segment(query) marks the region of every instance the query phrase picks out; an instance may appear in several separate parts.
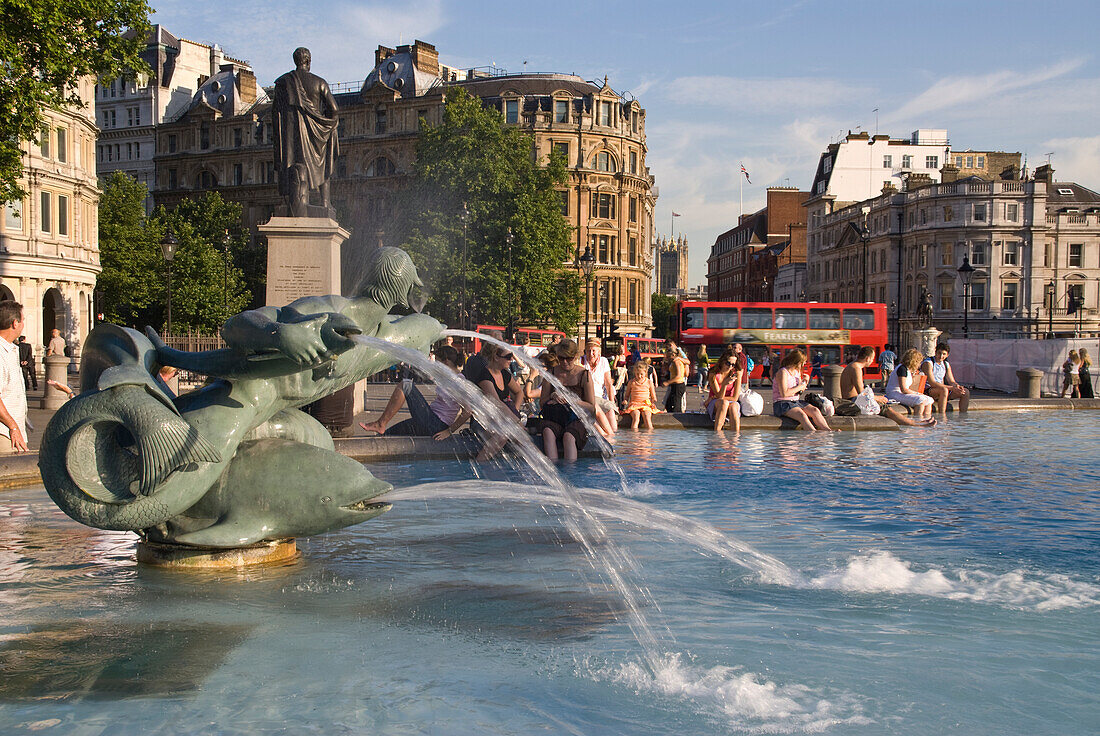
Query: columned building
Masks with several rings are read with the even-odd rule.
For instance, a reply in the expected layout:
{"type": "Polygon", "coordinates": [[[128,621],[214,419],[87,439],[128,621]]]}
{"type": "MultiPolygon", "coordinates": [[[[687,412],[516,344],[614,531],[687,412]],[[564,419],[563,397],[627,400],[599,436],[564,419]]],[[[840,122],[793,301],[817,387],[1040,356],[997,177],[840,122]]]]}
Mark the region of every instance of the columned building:
{"type": "Polygon", "coordinates": [[[34,347],[36,359],[40,360],[52,329],[57,328],[70,346],[74,362],[93,321],[93,295],[99,268],[97,208],[100,194],[95,176],[95,145],[97,132],[93,107],[94,81],[91,77],[78,81],[76,92],[87,105],[84,109],[48,109],[44,111],[45,129],[39,142],[22,143],[24,174],[20,182],[27,194],[23,200],[5,203],[0,229],[0,298],[16,300],[23,304],[27,322],[24,334],[34,347]]]}
{"type": "Polygon", "coordinates": [[[917,311],[924,293],[930,295],[934,325],[951,337],[1035,337],[1051,331],[1063,335],[1095,331],[1100,321],[1100,195],[1076,183],[1055,182],[1049,166],[1040,166],[1033,180],[986,180],[976,177],[954,180],[954,167],[945,167],[945,182],[915,186],[902,193],[889,188],[879,196],[841,208],[821,218],[820,245],[808,260],[808,298],[823,301],[863,301],[887,303],[893,341],[906,345],[909,331],[918,325],[917,311]],[[1078,300],[1084,304],[1074,315],[1068,312],[1078,300]],[[959,271],[966,262],[974,271],[959,271]]]}
{"type": "MultiPolygon", "coordinates": [[[[446,91],[459,86],[501,112],[504,124],[520,126],[533,134],[536,160],[546,161],[555,149],[567,160],[569,182],[561,189],[562,212],[573,228],[574,248],[569,263],[580,271],[579,258],[589,248],[598,263],[591,287],[589,321],[617,318],[622,333],[645,333],[651,328],[651,293],[653,217],[657,191],[646,162],[645,111],[636,100],[622,96],[608,85],[565,74],[510,74],[479,69],[461,70],[442,65],[434,45],[420,41],[395,48],[381,46],[375,51],[374,66],[363,82],[331,85],[339,108],[339,158],[330,191],[339,222],[352,233],[343,250],[345,284],[354,282],[367,251],[386,241],[386,229],[395,216],[394,195],[406,186],[413,167],[420,126],[439,124],[446,91]]],[[[154,201],[169,207],[204,190],[215,190],[244,207],[245,224],[254,229],[271,217],[279,203],[273,168],[270,90],[259,90],[251,105],[244,99],[245,79],[242,69],[233,69],[233,79],[221,80],[222,88],[237,90],[241,106],[210,92],[215,79],[206,82],[176,120],[158,127],[154,201]]]]}

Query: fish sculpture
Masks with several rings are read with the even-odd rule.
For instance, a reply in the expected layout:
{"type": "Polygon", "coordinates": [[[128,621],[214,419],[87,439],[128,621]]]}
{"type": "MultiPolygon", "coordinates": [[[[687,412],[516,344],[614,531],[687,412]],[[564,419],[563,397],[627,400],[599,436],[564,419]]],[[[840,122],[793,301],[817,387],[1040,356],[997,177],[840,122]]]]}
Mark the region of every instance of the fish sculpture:
{"type": "Polygon", "coordinates": [[[389,315],[394,304],[408,305],[413,287],[421,285],[409,256],[397,248],[380,248],[370,262],[363,292],[357,297],[306,297],[279,309],[270,307],[234,315],[221,328],[227,348],[199,353],[171,349],[155,334],[109,324],[98,325],[88,336],[82,353],[80,393],[55,412],[42,437],[39,464],[44,486],[55,503],[74,520],[101,529],[134,531],[148,541],[217,548],[241,547],[268,540],[317,534],[365,521],[387,511],[390,505],[370,502],[392,486],[374,477],[363,465],[337,453],[327,429],[299,408],[393,365],[391,356],[352,340],[359,333],[425,352],[444,329],[438,321],[424,314],[389,315]],[[208,376],[205,386],[175,398],[157,374],[160,366],[173,366],[208,376]]]}

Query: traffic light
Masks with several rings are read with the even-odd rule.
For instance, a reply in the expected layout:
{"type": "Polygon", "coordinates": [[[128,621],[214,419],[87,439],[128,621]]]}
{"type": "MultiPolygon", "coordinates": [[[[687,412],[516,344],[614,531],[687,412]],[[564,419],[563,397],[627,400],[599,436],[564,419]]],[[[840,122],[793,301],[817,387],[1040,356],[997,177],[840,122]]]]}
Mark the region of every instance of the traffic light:
{"type": "Polygon", "coordinates": [[[609,319],[609,337],[617,340],[620,336],[619,329],[619,323],[617,319],[609,319]]]}
{"type": "Polygon", "coordinates": [[[598,338],[602,338],[603,336],[603,329],[602,325],[597,325],[595,329],[596,331],[596,337],[598,338]]]}

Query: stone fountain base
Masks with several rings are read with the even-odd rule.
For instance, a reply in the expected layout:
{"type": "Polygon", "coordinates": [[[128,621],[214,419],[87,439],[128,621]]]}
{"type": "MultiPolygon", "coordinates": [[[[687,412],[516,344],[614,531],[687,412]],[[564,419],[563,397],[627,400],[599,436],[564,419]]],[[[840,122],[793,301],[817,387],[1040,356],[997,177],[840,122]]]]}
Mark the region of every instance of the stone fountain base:
{"type": "Polygon", "coordinates": [[[156,567],[191,570],[208,569],[234,569],[251,566],[281,564],[295,560],[299,555],[294,538],[269,541],[240,548],[209,548],[141,541],[137,547],[137,562],[156,567]]]}

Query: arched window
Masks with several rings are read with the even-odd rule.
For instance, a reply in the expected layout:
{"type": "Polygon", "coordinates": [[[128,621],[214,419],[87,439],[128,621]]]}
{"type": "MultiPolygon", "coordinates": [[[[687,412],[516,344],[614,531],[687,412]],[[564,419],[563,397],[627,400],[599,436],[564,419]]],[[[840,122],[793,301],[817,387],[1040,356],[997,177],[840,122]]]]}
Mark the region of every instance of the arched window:
{"type": "Polygon", "coordinates": [[[392,161],[382,155],[371,162],[367,169],[366,176],[370,177],[381,176],[390,176],[395,174],[395,167],[392,161]]]}
{"type": "Polygon", "coordinates": [[[617,171],[615,158],[609,151],[601,151],[596,154],[595,161],[595,169],[598,171],[609,172],[613,173],[617,171]]]}
{"type": "Polygon", "coordinates": [[[210,189],[218,186],[217,180],[214,174],[206,169],[200,172],[198,180],[198,189],[210,189]]]}

